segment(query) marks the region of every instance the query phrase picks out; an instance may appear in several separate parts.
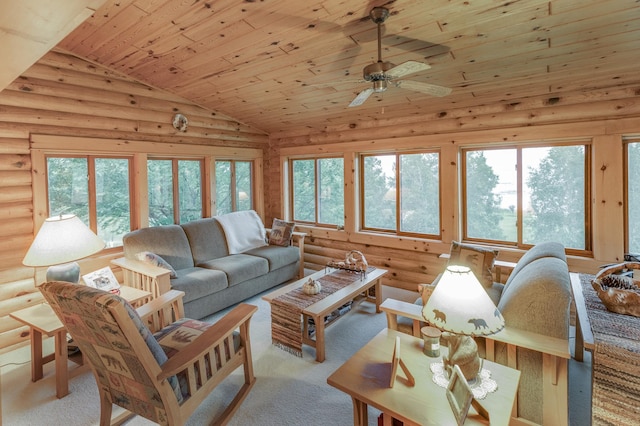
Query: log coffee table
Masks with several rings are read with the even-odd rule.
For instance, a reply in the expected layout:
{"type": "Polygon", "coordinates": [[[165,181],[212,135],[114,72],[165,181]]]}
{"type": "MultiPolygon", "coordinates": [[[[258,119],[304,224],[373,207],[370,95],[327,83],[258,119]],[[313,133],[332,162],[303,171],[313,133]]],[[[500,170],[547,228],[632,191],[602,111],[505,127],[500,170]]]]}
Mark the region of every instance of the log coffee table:
{"type": "MultiPolygon", "coordinates": [[[[364,293],[367,299],[373,300],[373,296],[369,296],[369,289],[375,286],[375,298],[376,312],[380,313],[381,295],[381,278],[388,270],[376,268],[366,274],[353,273],[354,281],[314,303],[302,308],[299,319],[295,318],[290,319],[299,324],[302,335],[302,343],[315,348],[316,354],[316,361],[321,362],[325,361],[325,327],[334,322],[326,324],[324,319],[337,309],[364,293]],[[311,331],[308,326],[309,318],[313,320],[315,327],[315,332],[311,331]]],[[[283,287],[262,297],[265,301],[269,302],[272,308],[272,323],[273,319],[274,299],[284,295],[300,287],[311,278],[317,280],[338,270],[330,268],[326,268],[311,275],[283,287]]]]}

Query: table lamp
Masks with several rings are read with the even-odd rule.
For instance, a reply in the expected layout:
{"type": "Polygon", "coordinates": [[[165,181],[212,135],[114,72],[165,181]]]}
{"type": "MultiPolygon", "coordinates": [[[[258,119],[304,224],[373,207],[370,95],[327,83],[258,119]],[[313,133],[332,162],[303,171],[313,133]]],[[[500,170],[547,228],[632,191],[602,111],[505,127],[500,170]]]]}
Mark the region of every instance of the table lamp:
{"type": "Polygon", "coordinates": [[[46,275],[46,281],[63,281],[78,283],[80,278],[80,267],[75,261],[89,256],[102,250],[105,246],[105,242],[95,234],[75,215],[60,215],[46,219],[35,238],[23,260],[23,265],[36,267],[49,266],[46,275]]]}
{"type": "Polygon", "coordinates": [[[453,333],[448,337],[449,354],[447,359],[442,358],[446,367],[451,367],[455,364],[459,365],[466,379],[471,380],[475,378],[482,367],[477,354],[477,346],[470,336],[490,335],[499,332],[504,326],[504,318],[490,298],[485,290],[469,267],[458,265],[450,265],[446,269],[421,312],[427,322],[443,331],[453,333]]]}

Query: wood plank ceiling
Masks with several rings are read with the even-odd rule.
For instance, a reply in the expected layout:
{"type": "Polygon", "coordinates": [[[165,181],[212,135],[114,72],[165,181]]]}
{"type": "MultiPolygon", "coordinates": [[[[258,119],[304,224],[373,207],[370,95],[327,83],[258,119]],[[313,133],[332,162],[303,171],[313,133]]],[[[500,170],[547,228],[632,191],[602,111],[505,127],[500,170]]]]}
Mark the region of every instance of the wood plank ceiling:
{"type": "Polygon", "coordinates": [[[414,117],[501,102],[513,104],[544,95],[552,100],[568,91],[587,94],[603,88],[629,87],[640,83],[640,6],[636,0],[515,0],[511,1],[475,0],[403,0],[381,1],[329,0],[314,2],[296,0],[109,0],[57,46],[61,49],[103,65],[227,115],[271,134],[289,134],[324,131],[347,126],[353,128],[365,121],[414,117]],[[433,67],[405,78],[453,88],[451,95],[441,98],[394,87],[383,93],[373,95],[360,107],[348,108],[349,101],[372,83],[362,82],[362,68],[377,60],[376,25],[367,16],[373,6],[386,6],[392,13],[383,27],[382,58],[397,64],[410,60],[426,62],[433,67]]]}

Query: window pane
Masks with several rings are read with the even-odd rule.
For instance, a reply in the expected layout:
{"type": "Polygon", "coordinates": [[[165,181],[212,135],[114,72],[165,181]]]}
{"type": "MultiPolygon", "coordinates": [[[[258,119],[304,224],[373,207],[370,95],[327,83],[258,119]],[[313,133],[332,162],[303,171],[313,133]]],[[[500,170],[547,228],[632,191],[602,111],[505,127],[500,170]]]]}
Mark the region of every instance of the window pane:
{"type": "Polygon", "coordinates": [[[640,143],[628,143],[628,186],[628,249],[630,253],[640,253],[640,143]]]}
{"type": "Polygon", "coordinates": [[[197,219],[202,218],[202,183],[201,162],[197,160],[178,160],[178,175],[179,203],[180,223],[185,223],[197,219]]]}
{"type": "Polygon", "coordinates": [[[381,155],[379,156],[368,156],[364,157],[363,165],[364,221],[364,227],[382,229],[396,231],[396,190],[395,179],[396,159],[396,155],[381,155]]]}
{"type": "Polygon", "coordinates": [[[88,171],[87,158],[57,158],[51,157],[47,159],[47,176],[49,207],[49,215],[54,216],[64,214],[74,214],[80,218],[85,224],[89,225],[88,171]]]}
{"type": "Polygon", "coordinates": [[[224,214],[232,212],[231,195],[231,161],[216,161],[216,209],[218,215],[224,214]]]}
{"type": "Polygon", "coordinates": [[[344,225],[344,167],[342,158],[318,159],[319,188],[318,208],[319,214],[318,221],[323,224],[344,225]]]}
{"type": "Polygon", "coordinates": [[[149,209],[149,222],[150,226],[166,225],[174,223],[173,191],[172,160],[148,160],[148,187],[149,209]]]}
{"type": "Polygon", "coordinates": [[[438,235],[440,227],[439,214],[440,209],[439,200],[439,156],[435,153],[421,153],[419,154],[408,154],[400,155],[400,186],[401,190],[400,205],[400,230],[404,232],[438,235]]]}
{"type": "Polygon", "coordinates": [[[517,158],[517,151],[513,149],[497,149],[499,150],[467,151],[465,155],[466,231],[466,238],[482,239],[517,242],[517,219],[516,215],[517,201],[517,174],[516,170],[517,158]]]}
{"type": "Polygon", "coordinates": [[[95,171],[97,226],[98,234],[105,242],[107,247],[122,246],[122,236],[131,230],[130,221],[131,216],[130,205],[129,172],[129,161],[124,159],[95,158],[95,171]]]}
{"type": "Polygon", "coordinates": [[[315,160],[293,160],[293,219],[296,220],[310,222],[315,222],[316,207],[315,202],[315,160]]]}
{"type": "Polygon", "coordinates": [[[236,180],[236,193],[237,211],[252,209],[252,192],[251,175],[252,177],[251,168],[252,162],[240,161],[235,162],[236,180]]]}
{"type": "Polygon", "coordinates": [[[557,147],[529,148],[523,149],[522,155],[523,163],[523,243],[534,244],[552,239],[561,243],[570,248],[585,249],[585,146],[559,146],[557,147]]]}

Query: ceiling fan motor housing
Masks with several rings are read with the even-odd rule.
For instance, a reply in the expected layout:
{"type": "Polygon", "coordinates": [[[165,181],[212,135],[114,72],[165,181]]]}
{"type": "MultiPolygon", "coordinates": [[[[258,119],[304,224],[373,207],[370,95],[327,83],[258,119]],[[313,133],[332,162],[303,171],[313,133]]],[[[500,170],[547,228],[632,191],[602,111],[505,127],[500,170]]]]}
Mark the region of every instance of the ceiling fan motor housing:
{"type": "Polygon", "coordinates": [[[392,78],[386,74],[387,71],[395,67],[395,64],[387,61],[379,61],[365,67],[363,71],[363,76],[364,80],[369,81],[375,81],[384,80],[386,81],[392,78]]]}

